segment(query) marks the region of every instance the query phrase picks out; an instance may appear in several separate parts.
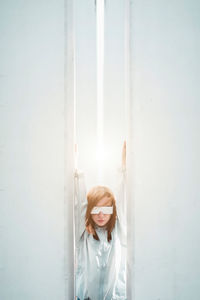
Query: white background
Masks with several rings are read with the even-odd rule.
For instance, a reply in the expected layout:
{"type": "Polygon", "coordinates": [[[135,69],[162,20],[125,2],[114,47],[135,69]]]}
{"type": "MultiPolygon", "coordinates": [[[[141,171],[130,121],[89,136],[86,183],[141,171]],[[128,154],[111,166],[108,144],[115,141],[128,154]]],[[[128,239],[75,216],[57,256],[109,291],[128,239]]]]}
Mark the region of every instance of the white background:
{"type": "MultiPolygon", "coordinates": [[[[73,34],[69,27],[70,1],[16,1],[8,0],[0,3],[0,112],[1,132],[0,151],[1,155],[0,202],[0,300],[53,300],[72,299],[73,289],[71,284],[73,269],[71,252],[66,249],[72,248],[71,199],[72,152],[73,140],[69,132],[71,113],[68,108],[73,99],[69,97],[69,87],[66,93],[64,69],[73,75],[71,54],[73,34]]],[[[198,1],[131,1],[131,113],[130,166],[132,175],[131,192],[132,198],[128,200],[135,228],[128,226],[135,264],[130,263],[135,276],[130,279],[133,291],[131,300],[198,300],[200,295],[200,269],[199,252],[200,248],[199,211],[199,132],[200,126],[199,57],[200,9],[198,1]]],[[[86,172],[88,186],[95,184],[95,159],[90,163],[95,150],[96,136],[96,91],[95,76],[96,72],[95,55],[95,13],[93,1],[75,0],[76,11],[77,41],[77,138],[79,146],[79,165],[86,172]]],[[[110,161],[112,172],[117,168],[125,129],[123,106],[124,84],[124,34],[123,30],[124,2],[120,0],[107,1],[105,44],[106,54],[105,97],[105,142],[114,159],[110,161]]],[[[112,174],[106,173],[108,185],[113,185],[112,174]]],[[[69,85],[73,85],[68,76],[69,85]]]]}

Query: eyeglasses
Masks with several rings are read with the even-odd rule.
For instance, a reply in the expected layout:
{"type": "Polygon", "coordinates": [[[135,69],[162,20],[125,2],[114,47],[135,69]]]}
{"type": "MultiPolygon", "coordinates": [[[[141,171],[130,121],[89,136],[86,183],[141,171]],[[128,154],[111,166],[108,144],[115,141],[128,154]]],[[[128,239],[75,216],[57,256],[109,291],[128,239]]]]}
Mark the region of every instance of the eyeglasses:
{"type": "Polygon", "coordinates": [[[91,212],[91,214],[99,214],[101,212],[104,214],[113,214],[113,206],[103,206],[105,207],[101,206],[103,207],[94,207],[91,212]]]}

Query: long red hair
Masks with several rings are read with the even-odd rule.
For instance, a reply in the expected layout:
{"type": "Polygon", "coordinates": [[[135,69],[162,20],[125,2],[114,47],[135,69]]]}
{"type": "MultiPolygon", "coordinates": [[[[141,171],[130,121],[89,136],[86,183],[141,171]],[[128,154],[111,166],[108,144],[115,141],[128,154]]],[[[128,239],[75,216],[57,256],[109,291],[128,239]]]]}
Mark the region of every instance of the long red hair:
{"type": "Polygon", "coordinates": [[[92,218],[91,213],[92,210],[102,198],[106,197],[107,199],[111,201],[113,208],[113,214],[112,214],[110,219],[106,225],[107,234],[107,238],[108,242],[112,239],[111,233],[115,225],[117,215],[116,208],[116,202],[114,196],[112,192],[108,187],[102,186],[95,186],[88,192],[87,197],[88,204],[86,213],[85,218],[85,223],[86,227],[91,226],[93,231],[93,238],[97,240],[99,240],[99,238],[96,232],[95,227],[95,223],[92,218]]]}

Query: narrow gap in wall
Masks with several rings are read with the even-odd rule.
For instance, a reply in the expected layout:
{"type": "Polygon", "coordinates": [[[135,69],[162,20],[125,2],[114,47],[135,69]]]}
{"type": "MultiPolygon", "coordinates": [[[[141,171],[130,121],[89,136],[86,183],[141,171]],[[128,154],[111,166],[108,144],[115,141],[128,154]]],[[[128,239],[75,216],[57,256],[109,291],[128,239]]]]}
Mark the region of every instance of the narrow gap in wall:
{"type": "MultiPolygon", "coordinates": [[[[111,0],[106,2],[101,0],[83,2],[79,0],[75,0],[75,72],[74,70],[75,78],[74,92],[75,98],[75,139],[78,145],[78,155],[75,162],[75,167],[84,171],[87,191],[93,186],[99,184],[109,186],[114,192],[117,188],[117,174],[121,165],[121,159],[123,143],[127,138],[128,134],[127,107],[128,100],[127,83],[127,65],[126,52],[128,51],[126,43],[126,27],[125,23],[126,13],[126,6],[124,1],[117,1],[111,0]]],[[[125,212],[124,225],[127,232],[126,223],[126,204],[123,208],[125,212]]]]}

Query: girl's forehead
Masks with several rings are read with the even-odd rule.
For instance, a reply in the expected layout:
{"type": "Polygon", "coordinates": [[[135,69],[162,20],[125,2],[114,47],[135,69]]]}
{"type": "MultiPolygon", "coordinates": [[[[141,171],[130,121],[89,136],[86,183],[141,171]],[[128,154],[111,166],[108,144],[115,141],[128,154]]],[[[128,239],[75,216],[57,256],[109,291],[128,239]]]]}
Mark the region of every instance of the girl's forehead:
{"type": "Polygon", "coordinates": [[[112,200],[111,199],[107,197],[103,197],[102,199],[97,202],[96,206],[111,206],[112,204],[112,200]]]}

